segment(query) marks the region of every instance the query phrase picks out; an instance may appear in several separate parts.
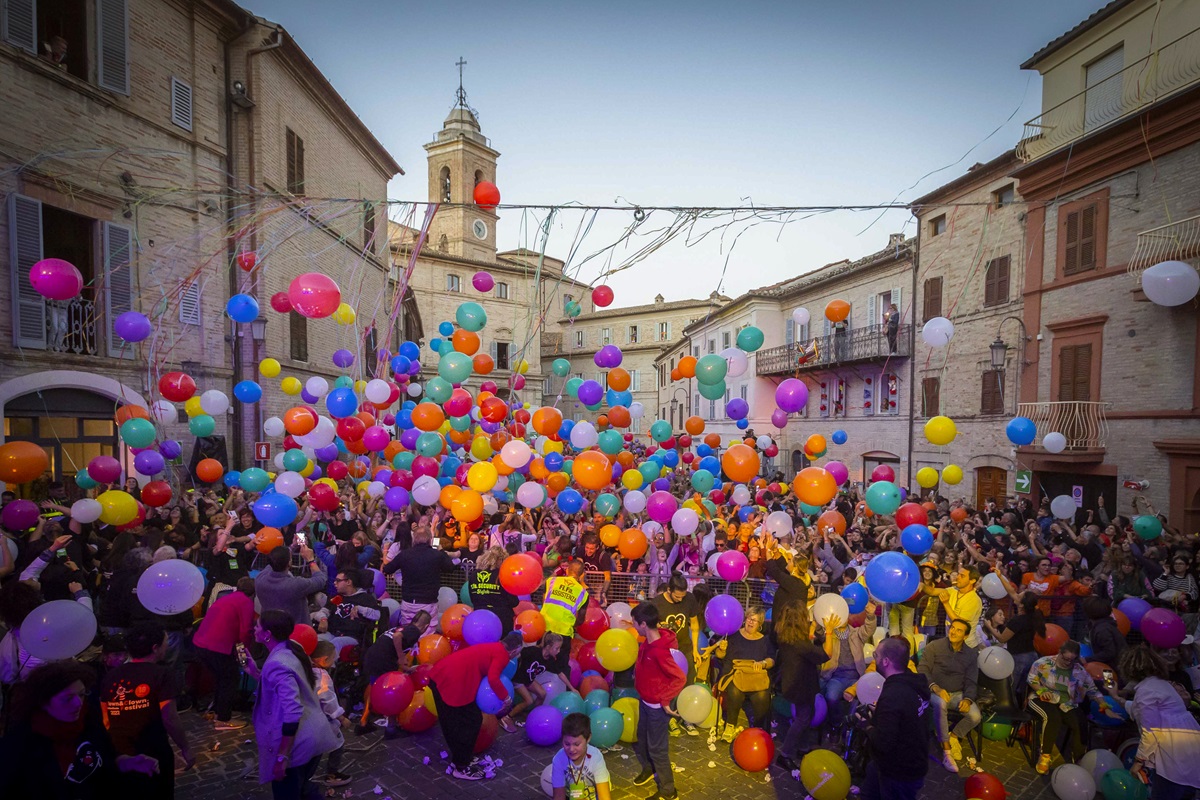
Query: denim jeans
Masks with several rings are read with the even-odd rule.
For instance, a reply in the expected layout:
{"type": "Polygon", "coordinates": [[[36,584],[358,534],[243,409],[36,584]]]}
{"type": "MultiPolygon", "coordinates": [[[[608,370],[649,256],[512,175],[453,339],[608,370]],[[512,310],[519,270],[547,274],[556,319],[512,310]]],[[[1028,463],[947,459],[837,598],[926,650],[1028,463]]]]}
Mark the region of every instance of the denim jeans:
{"type": "Polygon", "coordinates": [[[806,751],[814,749],[817,743],[816,729],[812,724],[814,709],[813,703],[806,706],[794,705],[795,715],[787,731],[780,749],[780,753],[783,757],[794,759],[802,748],[806,751]]]}
{"type": "Polygon", "coordinates": [[[669,715],[660,707],[652,707],[641,701],[637,730],[637,740],[635,751],[639,763],[643,769],[653,770],[660,793],[669,795],[675,792],[673,769],[670,758],[669,715]]]}

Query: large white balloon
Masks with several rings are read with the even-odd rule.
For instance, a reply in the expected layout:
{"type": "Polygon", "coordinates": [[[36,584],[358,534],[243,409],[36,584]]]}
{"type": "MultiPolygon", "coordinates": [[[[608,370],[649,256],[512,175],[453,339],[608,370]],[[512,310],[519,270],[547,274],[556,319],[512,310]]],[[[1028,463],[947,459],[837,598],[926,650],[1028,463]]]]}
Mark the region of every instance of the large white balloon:
{"type": "Polygon", "coordinates": [[[305,491],[305,480],[299,473],[288,471],[279,474],[274,483],[275,488],[279,493],[294,499],[300,495],[305,491]]]}
{"type": "Polygon", "coordinates": [[[1059,495],[1051,500],[1051,511],[1054,517],[1058,519],[1073,519],[1077,509],[1074,499],[1068,495],[1059,495]]]}
{"type": "Polygon", "coordinates": [[[1014,660],[1012,656],[1006,649],[996,646],[990,646],[980,651],[977,658],[979,671],[984,673],[987,677],[997,680],[1008,678],[1014,670],[1014,660]]]}
{"type": "Polygon", "coordinates": [[[92,643],[97,631],[97,619],[90,609],[74,601],[65,599],[51,601],[38,606],[26,616],[20,627],[20,642],[32,656],[47,661],[73,658],[84,650],[92,643]]]}
{"type": "Polygon", "coordinates": [[[527,465],[530,461],[532,457],[532,450],[523,440],[517,439],[513,439],[503,445],[501,452],[501,460],[509,467],[515,470],[520,469],[527,465]]]}
{"type": "Polygon", "coordinates": [[[137,600],[148,610],[157,615],[174,615],[191,609],[203,595],[205,580],[197,567],[190,562],[175,558],[165,560],[152,565],[140,576],[137,587],[137,600]]]}
{"type": "Polygon", "coordinates": [[[999,576],[994,573],[989,573],[983,577],[980,585],[983,592],[990,599],[997,600],[1006,596],[1007,592],[1003,583],[999,576]]]}
{"type": "Polygon", "coordinates": [[[885,680],[884,677],[877,672],[868,672],[860,678],[856,684],[856,695],[859,701],[873,706],[881,694],[885,680]]]}
{"type": "Polygon", "coordinates": [[[645,412],[644,405],[640,402],[634,401],[628,408],[631,418],[636,419],[643,417],[645,412]]]}
{"type": "Polygon", "coordinates": [[[1119,757],[1109,749],[1098,748],[1089,751],[1079,760],[1079,765],[1090,772],[1098,785],[1101,781],[1104,774],[1113,769],[1123,769],[1124,765],[1119,757]]]}
{"type": "Polygon", "coordinates": [[[172,424],[176,422],[178,418],[178,410],[173,404],[165,400],[158,400],[151,404],[149,411],[150,417],[155,421],[161,424],[172,424]]]}
{"type": "Polygon", "coordinates": [[[83,498],[74,502],[71,507],[70,515],[73,520],[83,524],[91,523],[98,520],[103,510],[102,506],[98,501],[88,498],[83,498]]]}
{"type": "Polygon", "coordinates": [[[630,513],[640,513],[646,508],[647,502],[647,498],[645,494],[639,491],[631,490],[624,496],[623,503],[623,507],[630,513]]]}
{"type": "Polygon", "coordinates": [[[437,480],[427,474],[419,478],[414,482],[411,494],[412,498],[420,505],[431,506],[437,502],[440,495],[441,487],[437,480]]]}
{"type": "Polygon", "coordinates": [[[1061,433],[1057,432],[1052,432],[1045,435],[1042,443],[1044,448],[1047,452],[1055,454],[1063,452],[1065,450],[1067,443],[1065,436],[1061,433]]]}
{"type": "Polygon", "coordinates": [[[690,508],[679,508],[673,514],[671,520],[671,526],[673,531],[677,534],[683,536],[690,536],[697,530],[699,522],[699,517],[696,511],[690,508]]]}
{"type": "Polygon", "coordinates": [[[1156,304],[1169,307],[1181,305],[1190,301],[1200,293],[1200,275],[1194,267],[1182,261],[1165,261],[1150,267],[1143,272],[1141,279],[1143,291],[1150,300],[1156,304]]]}
{"type": "Polygon", "coordinates": [[[570,438],[571,445],[578,450],[586,449],[595,445],[598,440],[598,433],[595,427],[589,421],[580,421],[575,424],[571,431],[570,438]]]}
{"type": "Polygon", "coordinates": [[[411,383],[406,387],[406,392],[409,397],[414,398],[420,397],[423,392],[423,389],[421,385],[417,383],[411,383]]]}
{"type": "Polygon", "coordinates": [[[283,435],[285,431],[285,427],[283,421],[277,417],[270,417],[264,421],[263,426],[264,434],[270,437],[278,437],[283,435]]]}
{"type": "Polygon", "coordinates": [[[544,502],[546,498],[546,492],[542,486],[532,481],[527,481],[520,486],[517,490],[516,495],[517,502],[526,508],[531,509],[540,507],[544,502]]]}
{"type": "Polygon", "coordinates": [[[379,404],[385,403],[391,395],[391,388],[387,382],[381,379],[376,378],[369,381],[366,386],[364,392],[366,399],[372,403],[379,404]]]}
{"type": "Polygon", "coordinates": [[[208,390],[201,395],[200,404],[203,411],[210,416],[218,416],[227,412],[230,406],[229,398],[222,392],[218,390],[208,390]]]}
{"type": "Polygon", "coordinates": [[[748,504],[751,499],[751,494],[749,489],[743,484],[739,484],[735,486],[730,498],[736,505],[743,506],[748,504]]]}
{"type": "Polygon", "coordinates": [[[774,511],[768,515],[764,521],[763,526],[767,531],[777,537],[782,537],[793,532],[794,526],[792,518],[787,512],[781,511],[774,511]]]}
{"type": "Polygon", "coordinates": [[[738,348],[734,347],[723,349],[719,355],[727,361],[727,369],[726,378],[738,377],[746,373],[748,369],[748,358],[745,352],[738,348]]]}
{"type": "Polygon", "coordinates": [[[792,313],[792,319],[797,326],[802,326],[807,324],[810,319],[810,312],[805,308],[801,307],[796,309],[792,313]]]}
{"type": "Polygon", "coordinates": [[[328,393],[329,389],[328,381],[324,378],[319,376],[315,376],[308,379],[305,386],[308,393],[319,398],[323,397],[328,393]]]}
{"type": "Polygon", "coordinates": [[[1097,791],[1096,783],[1092,775],[1088,770],[1077,764],[1062,764],[1051,773],[1051,786],[1056,796],[1061,800],[1093,800],[1097,791]]]}
{"type": "MultiPolygon", "coordinates": [[[[322,416],[318,418],[317,426],[307,434],[293,437],[297,443],[306,448],[321,448],[333,443],[336,436],[336,424],[329,418],[322,416]]],[[[306,453],[312,461],[315,454],[306,453]]]]}
{"type": "Polygon", "coordinates": [[[818,597],[812,609],[812,618],[822,627],[832,614],[840,620],[840,624],[845,624],[849,618],[849,609],[846,600],[834,592],[829,592],[818,597]]]}
{"type": "Polygon", "coordinates": [[[931,347],[939,348],[947,346],[954,334],[954,325],[950,320],[944,317],[938,316],[927,321],[922,328],[922,340],[931,347]]]}

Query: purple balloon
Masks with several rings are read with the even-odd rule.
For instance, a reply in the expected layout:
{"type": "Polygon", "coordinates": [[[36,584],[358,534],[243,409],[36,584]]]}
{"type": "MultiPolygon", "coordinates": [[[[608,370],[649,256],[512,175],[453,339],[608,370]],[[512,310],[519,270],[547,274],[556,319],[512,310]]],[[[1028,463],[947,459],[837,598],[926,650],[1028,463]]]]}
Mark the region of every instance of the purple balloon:
{"type": "Polygon", "coordinates": [[[685,675],[689,672],[689,664],[686,656],[679,650],[675,648],[671,648],[670,653],[676,664],[685,675]]]}
{"type": "Polygon", "coordinates": [[[408,491],[399,486],[393,486],[384,494],[384,502],[388,509],[394,512],[399,512],[408,506],[410,502],[410,497],[408,491]]]}
{"type": "Polygon", "coordinates": [[[414,427],[405,430],[401,433],[400,440],[401,444],[408,450],[414,450],[416,446],[417,441],[422,433],[420,429],[414,427]]]}
{"type": "Polygon", "coordinates": [[[834,478],[838,486],[844,485],[849,476],[848,468],[842,462],[836,461],[826,463],[825,468],[834,478]]]}
{"type": "Polygon", "coordinates": [[[828,710],[828,705],[823,694],[817,693],[815,698],[814,713],[810,724],[815,727],[820,725],[826,718],[828,710]]]}
{"type": "Polygon", "coordinates": [[[314,452],[318,460],[328,462],[337,458],[339,452],[336,443],[330,443],[332,444],[316,449],[314,452]]]}
{"type": "Polygon", "coordinates": [[[749,409],[748,402],[740,397],[735,397],[726,404],[726,413],[729,419],[736,420],[744,419],[748,415],[749,409]]]}
{"type": "Polygon", "coordinates": [[[716,635],[731,635],[741,627],[744,621],[744,610],[737,599],[727,594],[714,596],[707,604],[705,610],[705,620],[708,626],[716,635]]]}
{"type": "Polygon", "coordinates": [[[150,336],[153,330],[151,322],[144,314],[134,311],[129,311],[118,316],[114,322],[114,331],[127,342],[141,342],[150,336]]]}
{"type": "Polygon", "coordinates": [[[652,488],[656,491],[669,491],[670,487],[670,481],[665,478],[660,478],[653,481],[652,488]]]}
{"type": "Polygon", "coordinates": [[[468,614],[463,621],[461,630],[464,640],[470,645],[494,642],[498,642],[502,635],[502,624],[498,616],[492,611],[485,609],[476,609],[468,614]]]}
{"type": "Polygon", "coordinates": [[[654,491],[647,500],[646,510],[651,519],[662,524],[667,524],[678,507],[678,502],[675,497],[666,491],[654,491]]]}
{"type": "Polygon", "coordinates": [[[312,405],[317,403],[320,398],[310,393],[306,388],[302,388],[301,396],[305,403],[312,405]]]}
{"type": "Polygon", "coordinates": [[[382,597],[386,592],[386,576],[379,570],[371,567],[371,571],[373,575],[373,587],[376,597],[382,597]]]}
{"type": "Polygon", "coordinates": [[[788,413],[778,408],[772,412],[771,421],[773,426],[777,428],[782,429],[786,427],[788,422],[788,413]]]}
{"type": "Polygon", "coordinates": [[[0,517],[0,521],[7,530],[14,532],[23,531],[36,526],[38,522],[40,514],[38,505],[32,501],[22,499],[9,502],[4,508],[0,517]]]}
{"type": "Polygon", "coordinates": [[[140,475],[151,476],[156,475],[163,471],[165,467],[165,458],[156,450],[151,449],[138,453],[134,459],[134,468],[140,475]]]}
{"type": "Polygon", "coordinates": [[[421,368],[421,364],[417,361],[413,360],[410,364],[408,371],[409,376],[414,376],[419,375],[421,368]]]}
{"type": "Polygon", "coordinates": [[[1132,630],[1140,630],[1143,617],[1152,609],[1151,604],[1142,598],[1136,597],[1127,597],[1118,604],[1117,608],[1128,617],[1132,630]]]}
{"type": "Polygon", "coordinates": [[[596,380],[586,380],[578,388],[578,400],[585,405],[595,405],[601,401],[603,394],[603,387],[596,380]]]}
{"type": "Polygon", "coordinates": [[[472,285],[477,291],[484,292],[489,292],[494,288],[495,282],[493,276],[489,273],[485,271],[480,271],[475,273],[472,279],[472,285]]]}
{"type": "Polygon", "coordinates": [[[1166,608],[1151,608],[1141,619],[1141,633],[1148,643],[1154,647],[1162,649],[1177,648],[1183,641],[1187,633],[1185,624],[1178,614],[1166,608]]]}
{"type": "Polygon", "coordinates": [[[780,383],[776,390],[776,403],[779,408],[788,413],[800,412],[806,405],[808,398],[808,390],[806,384],[799,379],[789,378],[780,383]]]}
{"type": "Polygon", "coordinates": [[[594,356],[593,360],[596,366],[606,369],[618,367],[622,362],[623,358],[623,354],[619,347],[611,343],[600,348],[594,356]]]}
{"type": "Polygon", "coordinates": [[[490,434],[498,432],[503,427],[503,423],[495,423],[485,420],[479,422],[481,428],[485,433],[490,434]]]}
{"type": "Polygon", "coordinates": [[[344,349],[338,349],[333,355],[332,359],[335,366],[342,368],[346,368],[350,366],[354,363],[355,357],[351,351],[344,349]]]}
{"type": "Polygon", "coordinates": [[[182,453],[182,446],[178,441],[172,440],[165,440],[158,445],[159,451],[165,459],[172,460],[180,457],[182,453]]]}
{"type": "Polygon", "coordinates": [[[560,745],[562,737],[563,712],[555,706],[547,704],[536,707],[530,711],[526,720],[526,732],[529,739],[534,745],[546,747],[560,745]]]}
{"type": "Polygon", "coordinates": [[[314,464],[311,472],[307,479],[310,481],[316,481],[320,479],[324,475],[323,471],[320,466],[314,464]]]}

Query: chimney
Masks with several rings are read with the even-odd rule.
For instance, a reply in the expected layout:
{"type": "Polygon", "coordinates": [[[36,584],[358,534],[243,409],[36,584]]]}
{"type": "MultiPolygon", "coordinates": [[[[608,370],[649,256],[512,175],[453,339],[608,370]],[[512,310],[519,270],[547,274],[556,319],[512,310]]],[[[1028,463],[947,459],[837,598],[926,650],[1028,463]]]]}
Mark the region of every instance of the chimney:
{"type": "Polygon", "coordinates": [[[664,296],[660,293],[655,296],[654,300],[655,304],[661,304],[665,302],[664,296]]]}
{"type": "Polygon", "coordinates": [[[901,233],[889,234],[888,248],[897,248],[904,245],[905,239],[905,234],[901,233]]]}

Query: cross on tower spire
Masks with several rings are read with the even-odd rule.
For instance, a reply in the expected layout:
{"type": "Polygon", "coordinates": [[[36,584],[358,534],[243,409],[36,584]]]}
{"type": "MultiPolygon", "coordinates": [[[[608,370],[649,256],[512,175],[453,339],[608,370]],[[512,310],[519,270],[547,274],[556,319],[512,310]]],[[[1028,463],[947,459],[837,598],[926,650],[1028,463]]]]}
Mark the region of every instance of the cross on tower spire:
{"type": "Polygon", "coordinates": [[[459,73],[460,81],[456,96],[456,106],[470,110],[466,98],[466,93],[463,84],[463,68],[467,63],[460,55],[460,59],[456,63],[459,73]]]}

